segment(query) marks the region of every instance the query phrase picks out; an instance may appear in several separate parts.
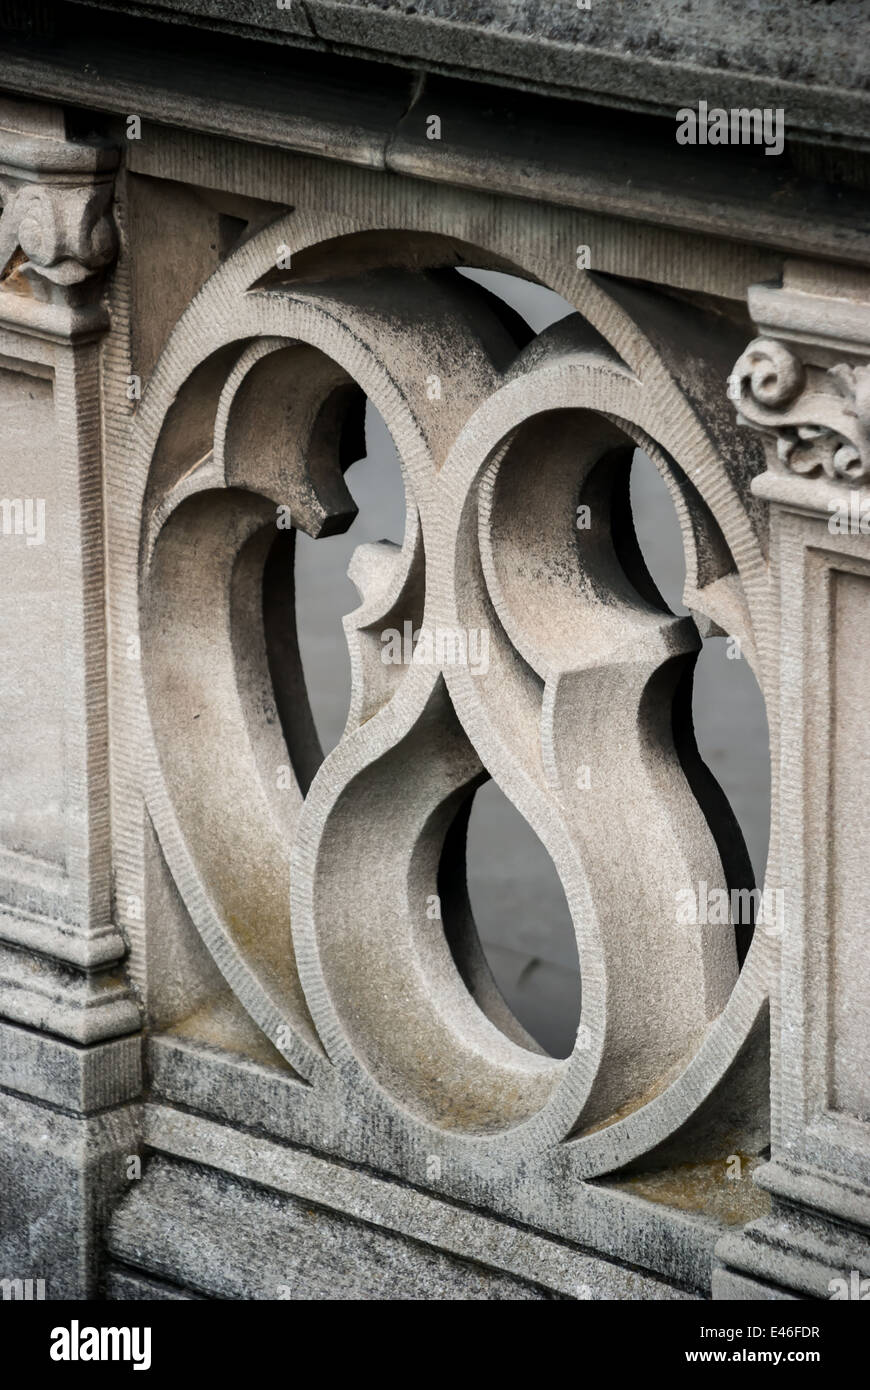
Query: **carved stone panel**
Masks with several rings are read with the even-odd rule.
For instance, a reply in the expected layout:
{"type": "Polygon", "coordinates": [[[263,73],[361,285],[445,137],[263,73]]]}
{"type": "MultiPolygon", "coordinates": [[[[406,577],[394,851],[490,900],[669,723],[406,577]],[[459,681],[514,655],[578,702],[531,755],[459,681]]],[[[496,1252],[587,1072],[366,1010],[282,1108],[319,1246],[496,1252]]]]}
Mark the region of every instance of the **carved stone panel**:
{"type": "Polygon", "coordinates": [[[575,1179],[608,1172],[709,1124],[716,1096],[720,1142],[736,1142],[730,1094],[740,1107],[739,1134],[748,1148],[764,1143],[764,1038],[769,938],[737,940],[731,924],[681,924],[675,905],[701,882],[722,893],[751,886],[740,830],[697,756],[686,704],[701,630],[734,634],[765,688],[769,676],[758,637],[767,620],[765,534],[741,484],[752,460],[685,358],[705,329],[701,312],[678,315],[667,299],[574,271],[498,239],[464,249],[464,263],[507,266],[551,282],[578,310],[532,342],[492,296],[457,273],[455,247],[414,224],[384,239],[362,221],[290,216],[250,239],[211,277],[175,329],[134,412],[125,449],[140,511],[138,580],[141,663],[125,663],[123,681],[147,706],[142,753],[148,814],[185,909],[232,992],[309,1089],[298,1124],[310,1135],[333,1133],[343,1151],[425,1182],[435,1154],[448,1191],[463,1173],[515,1187],[520,1159],[575,1179]],[[584,994],[575,1050],[565,1061],[543,1054],[501,998],[479,945],[465,887],[464,838],[470,797],[488,775],[497,781],[551,854],[572,911],[584,994]],[[295,636],[292,571],[295,528],[317,537],[347,527],[356,509],[341,476],[353,453],[364,395],[380,410],[400,455],[406,498],[404,543],[359,548],[350,570],[361,604],[344,622],[354,678],[349,719],[339,746],[323,760],[312,721],[295,636]],[[653,457],[674,497],[686,546],[688,619],[669,613],[646,572],[631,525],[626,484],[635,446],[653,457]],[[595,747],[596,777],[585,787],[577,775],[595,747]]]}

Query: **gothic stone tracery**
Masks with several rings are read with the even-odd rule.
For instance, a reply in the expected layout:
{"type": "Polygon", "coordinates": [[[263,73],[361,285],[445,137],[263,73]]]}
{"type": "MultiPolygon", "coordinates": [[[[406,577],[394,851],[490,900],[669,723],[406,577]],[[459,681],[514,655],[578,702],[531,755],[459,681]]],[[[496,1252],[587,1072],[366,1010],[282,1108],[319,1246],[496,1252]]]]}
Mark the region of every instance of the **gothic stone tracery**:
{"type": "MultiPolygon", "coordinates": [[[[746,868],[729,815],[698,790],[690,728],[672,732],[670,710],[699,650],[695,622],[672,617],[652,594],[625,521],[627,472],[636,444],[657,460],[680,508],[689,562],[687,600],[701,622],[735,634],[751,654],[764,599],[762,543],[733,483],[711,510],[704,493],[722,472],[720,442],[673,375],[677,346],[650,347],[643,327],[668,319],[651,296],[625,309],[603,283],[575,274],[572,293],[582,309],[521,350],[482,291],[450,269],[450,251],[433,236],[424,250],[434,270],[401,268],[402,235],[393,238],[398,262],[350,274],[359,233],[293,219],[269,229],[226,262],[179,324],[132,423],[131,449],[143,482],[142,667],[156,749],[147,802],[164,854],[190,914],[235,993],[300,1075],[339,1106],[387,1108],[406,1145],[507,1160],[572,1135],[565,1154],[577,1175],[607,1170],[665,1140],[724,1082],[743,1048],[755,1053],[765,991],[763,944],[752,950],[739,980],[736,940],[713,925],[689,931],[676,920],[674,895],[696,883],[744,887],[746,868]],[[453,825],[486,771],[501,784],[548,848],[564,885],[577,933],[583,988],[582,1029],[567,1063],[545,1057],[508,1011],[476,942],[453,825]],[[345,737],[307,785],[316,764],[287,601],[293,539],[275,527],[282,508],[313,536],[347,525],[355,510],[341,479],[341,439],[361,389],[381,412],[399,449],[408,503],[403,548],[366,546],[350,566],[362,604],[346,621],[354,686],[345,737]],[[380,633],[409,621],[423,631],[488,632],[488,669],[431,660],[385,668],[380,633]],[[275,245],[318,251],[323,278],[267,284],[275,245]],[[443,932],[426,918],[449,852],[455,888],[443,932]],[[296,789],[275,792],[275,769],[286,761],[281,724],[296,771],[296,789]],[[577,770],[597,748],[595,785],[578,790],[577,770]],[[223,750],[219,782],[207,773],[217,741],[223,750]],[[578,534],[577,506],[588,504],[594,523],[578,534]],[[422,384],[433,370],[442,384],[433,400],[422,384]],[[614,348],[631,340],[635,371],[614,348]],[[260,611],[262,583],[277,590],[260,611]]],[[[763,1134],[764,1104],[745,1115],[746,1136],[763,1134]]]]}
{"type": "MultiPolygon", "coordinates": [[[[239,22],[234,5],[210,34],[207,62],[155,37],[188,7],[56,3],[0,22],[7,95],[0,102],[0,406],[4,423],[1,574],[9,602],[0,673],[0,1185],[13,1219],[0,1227],[4,1272],[47,1282],[51,1297],[373,1298],[828,1298],[836,1282],[870,1274],[866,828],[867,528],[850,523],[870,511],[870,286],[858,108],[829,102],[843,71],[806,82],[795,117],[773,72],[792,71],[778,31],[757,74],[786,127],[776,159],[683,146],[636,105],[637,63],[682,108],[686,75],[637,19],[576,11],[549,40],[531,33],[527,6],[496,36],[477,14],[437,22],[405,6],[399,21],[419,44],[412,73],[379,48],[395,5],[319,4],[239,22]],[[474,919],[465,863],[471,806],[491,778],[548,852],[568,904],[580,964],[581,1018],[570,1056],[549,1055],[499,991],[474,919]],[[358,505],[344,475],[364,453],[366,401],[380,413],[398,454],[405,508],[402,541],[359,544],[348,568],[359,602],[343,621],[352,682],[346,730],[325,754],[300,653],[295,569],[301,533],[321,545],[353,524],[358,505]],[[754,879],[736,815],[698,754],[690,705],[699,651],[726,636],[751,669],[766,706],[771,750],[771,843],[763,887],[785,905],[775,922],[680,917],[682,898],[751,899],[754,879]],[[671,612],[648,571],[634,524],[629,478],[636,449],[658,470],[680,524],[685,614],[671,612]],[[504,274],[561,295],[566,316],[538,334],[467,269],[504,274]],[[100,11],[94,60],[79,27],[83,9],[100,11]],[[486,68],[484,85],[467,66],[469,33],[486,68]],[[539,55],[516,85],[522,44],[539,55]]],[[[698,48],[735,108],[733,33],[698,48]]],[[[814,7],[819,63],[840,52],[814,7]]]]}

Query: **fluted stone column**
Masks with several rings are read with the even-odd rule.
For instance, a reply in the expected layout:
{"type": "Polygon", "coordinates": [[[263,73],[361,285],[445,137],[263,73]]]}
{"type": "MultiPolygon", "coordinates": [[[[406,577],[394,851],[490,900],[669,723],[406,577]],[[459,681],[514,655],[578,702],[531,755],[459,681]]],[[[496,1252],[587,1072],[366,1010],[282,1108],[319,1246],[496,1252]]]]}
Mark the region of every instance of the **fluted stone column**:
{"type": "Polygon", "coordinates": [[[3,597],[0,637],[0,762],[0,1162],[4,1200],[0,1222],[0,1277],[43,1280],[47,1299],[93,1295],[98,1277],[94,1246],[98,1221],[137,1143],[128,1102],[139,1092],[139,1010],[122,975],[125,941],[113,922],[109,806],[99,340],[109,321],[101,301],[101,273],[117,253],[111,209],[116,150],[67,138],[62,109],[4,100],[0,105],[0,401],[3,497],[0,501],[0,587],[3,597]]]}
{"type": "Polygon", "coordinates": [[[755,1178],[773,1196],[772,1214],[721,1240],[714,1292],[718,1298],[849,1298],[870,1296],[870,1244],[870,901],[868,805],[870,801],[870,753],[866,733],[866,693],[870,676],[870,274],[856,270],[799,262],[788,265],[781,287],[755,286],[748,305],[761,334],[737,362],[731,388],[744,422],[765,434],[768,468],[752,489],[771,506],[771,574],[779,605],[780,681],[779,809],[785,916],[774,1042],[773,1096],[775,1124],[771,1160],[755,1178]]]}

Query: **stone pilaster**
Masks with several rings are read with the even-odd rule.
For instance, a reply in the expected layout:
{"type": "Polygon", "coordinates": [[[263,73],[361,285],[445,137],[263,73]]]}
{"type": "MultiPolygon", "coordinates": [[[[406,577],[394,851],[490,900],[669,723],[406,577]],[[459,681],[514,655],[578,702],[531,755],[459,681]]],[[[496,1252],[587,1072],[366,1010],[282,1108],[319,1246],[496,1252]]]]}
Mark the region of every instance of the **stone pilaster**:
{"type": "Polygon", "coordinates": [[[744,423],[763,432],[768,468],[752,489],[771,506],[771,573],[780,612],[780,666],[779,823],[786,916],[774,1034],[774,1131],[771,1160],[755,1177],[773,1196],[772,1214],[721,1240],[713,1294],[720,1298],[870,1298],[870,1139],[870,971],[868,967],[870,750],[866,735],[865,703],[870,673],[870,274],[798,262],[788,267],[781,287],[757,286],[750,290],[748,306],[761,333],[736,364],[730,390],[744,423]]]}
{"type": "Polygon", "coordinates": [[[133,1142],[132,1120],[123,1103],[139,1092],[139,1011],[122,973],[125,940],[113,921],[110,835],[99,337],[107,325],[101,278],[117,251],[111,208],[117,150],[67,138],[62,110],[3,100],[0,104],[0,385],[3,496],[0,500],[0,586],[3,590],[0,755],[4,767],[0,806],[0,1104],[16,1109],[15,1123],[3,1126],[2,1164],[18,1197],[6,1205],[0,1240],[0,1276],[45,1279],[49,1299],[92,1293],[97,1265],[92,1250],[97,1214],[133,1142]]]}

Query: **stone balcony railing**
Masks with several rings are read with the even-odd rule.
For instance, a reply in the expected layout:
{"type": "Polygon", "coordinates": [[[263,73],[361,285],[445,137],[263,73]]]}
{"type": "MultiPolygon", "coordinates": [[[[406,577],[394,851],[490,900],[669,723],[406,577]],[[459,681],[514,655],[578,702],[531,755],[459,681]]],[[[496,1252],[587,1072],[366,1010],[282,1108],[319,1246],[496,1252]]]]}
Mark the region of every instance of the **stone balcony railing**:
{"type": "MultiPolygon", "coordinates": [[[[863,6],[624,5],[442,0],[171,0],[12,3],[0,2],[0,589],[0,1276],[45,1280],[49,1298],[828,1299],[840,1279],[870,1278],[870,985],[867,954],[870,763],[862,723],[870,682],[870,237],[863,6]],[[535,962],[538,940],[511,937],[511,896],[501,898],[502,946],[478,928],[466,864],[469,818],[488,778],[544,847],[569,913],[581,992],[567,1056],[553,1056],[497,961],[535,962]],[[358,523],[353,465],[363,456],[376,411],[397,456],[395,541],[354,529],[349,573],[358,597],[343,622],[350,674],[345,728],[330,750],[306,652],[299,564],[358,523]],[[746,667],[770,729],[770,844],[754,875],[738,790],[726,795],[698,748],[710,688],[692,685],[698,654],[719,638],[746,667]],[[666,603],[646,549],[637,455],[666,488],[685,560],[682,594],[666,603]],[[548,293],[557,309],[541,332],[516,308],[548,293]]],[[[571,992],[567,958],[552,958],[553,989],[571,992]]]]}

